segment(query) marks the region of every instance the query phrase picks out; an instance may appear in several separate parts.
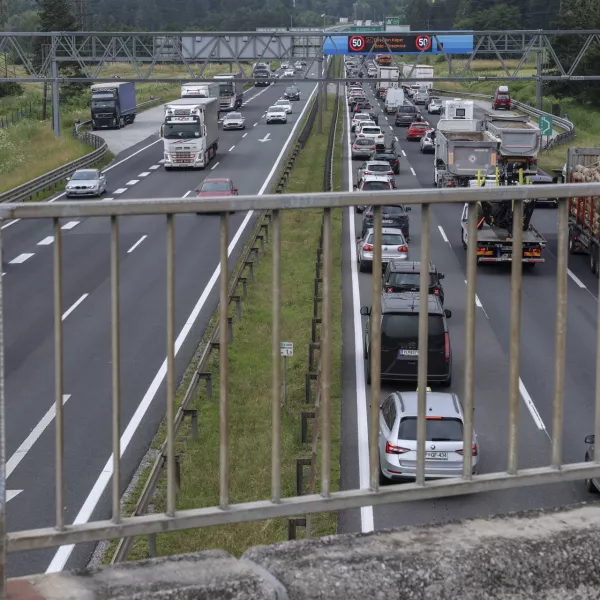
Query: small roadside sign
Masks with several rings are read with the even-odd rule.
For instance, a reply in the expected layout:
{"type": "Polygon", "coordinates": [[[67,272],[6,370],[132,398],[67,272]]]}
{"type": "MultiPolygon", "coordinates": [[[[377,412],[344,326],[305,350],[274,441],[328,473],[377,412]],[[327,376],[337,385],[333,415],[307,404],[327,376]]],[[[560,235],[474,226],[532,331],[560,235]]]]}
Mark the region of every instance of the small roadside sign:
{"type": "Polygon", "coordinates": [[[293,342],[280,342],[280,350],[281,356],[288,357],[292,357],[293,355],[293,342]]]}
{"type": "Polygon", "coordinates": [[[551,136],[553,131],[553,119],[552,115],[541,115],[538,120],[538,124],[540,131],[541,136],[551,136]]]}

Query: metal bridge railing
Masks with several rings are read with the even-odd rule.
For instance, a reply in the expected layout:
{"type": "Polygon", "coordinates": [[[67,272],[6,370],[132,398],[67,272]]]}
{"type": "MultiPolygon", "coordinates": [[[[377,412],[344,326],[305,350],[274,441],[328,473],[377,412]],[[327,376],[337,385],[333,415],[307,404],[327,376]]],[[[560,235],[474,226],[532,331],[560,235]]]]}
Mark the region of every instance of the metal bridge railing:
{"type": "MultiPolygon", "coordinates": [[[[557,283],[557,307],[555,343],[552,447],[548,466],[518,470],[519,388],[519,362],[522,262],[512,262],[508,446],[506,470],[472,476],[471,438],[473,430],[477,257],[475,244],[468,244],[466,310],[464,465],[462,478],[426,482],[424,477],[427,352],[427,295],[420,296],[419,339],[418,400],[418,461],[416,483],[379,487],[377,430],[380,387],[380,327],[374,326],[371,332],[370,487],[332,492],[329,484],[331,475],[331,343],[323,343],[320,385],[321,443],[320,493],[286,498],[281,496],[280,437],[276,436],[272,457],[272,498],[230,505],[228,494],[229,434],[226,420],[220,420],[220,505],[177,511],[175,502],[176,470],[172,454],[167,461],[167,512],[124,518],[120,511],[120,398],[119,260],[119,217],[137,215],[162,215],[166,227],[167,303],[166,312],[167,374],[166,407],[168,444],[173,444],[175,425],[175,304],[174,299],[175,263],[174,254],[175,214],[220,213],[220,273],[229,273],[228,243],[229,211],[272,211],[272,236],[281,239],[281,210],[323,209],[323,277],[332,275],[332,209],[360,204],[375,204],[374,274],[381,268],[382,205],[397,203],[421,206],[421,261],[429,262],[431,205],[468,202],[468,230],[477,229],[477,201],[515,201],[515,223],[522,222],[523,199],[547,197],[545,185],[465,189],[421,189],[384,192],[295,194],[206,199],[174,198],[104,202],[96,201],[0,205],[0,222],[10,219],[53,219],[54,228],[54,304],[56,427],[55,491],[56,519],[54,526],[6,533],[6,500],[0,505],[0,568],[5,569],[6,553],[203,527],[441,497],[590,478],[600,476],[600,443],[591,462],[562,464],[566,329],[569,196],[600,196],[600,183],[581,183],[553,186],[553,196],[558,198],[557,283]],[[112,348],[112,431],[105,434],[112,439],[112,454],[106,467],[112,474],[113,518],[74,525],[66,524],[64,513],[63,417],[62,294],[62,234],[60,218],[110,217],[112,348]]],[[[6,418],[6,390],[4,379],[4,323],[0,319],[0,459],[0,482],[5,496],[6,418]]],[[[227,311],[222,310],[219,319],[219,357],[221,380],[219,400],[222,414],[228,415],[228,376],[227,311]]],[[[323,285],[322,333],[327,341],[331,327],[332,285],[323,285]]],[[[281,290],[280,255],[275,250],[273,264],[273,290],[281,290]]],[[[373,285],[372,324],[380,321],[379,285],[373,285]]],[[[600,440],[600,386],[595,388],[595,434],[600,440]]],[[[273,432],[280,426],[279,394],[273,397],[273,432]]],[[[523,234],[519,226],[514,232],[515,255],[522,255],[523,234]]],[[[272,293],[272,313],[280,320],[280,293],[272,293]]],[[[273,365],[272,379],[264,382],[265,393],[272,393],[279,363],[273,365]]],[[[220,284],[220,305],[227,306],[228,285],[220,284]]],[[[279,360],[279,339],[273,335],[273,357],[279,360]]],[[[428,288],[428,273],[421,271],[421,289],[428,288]]],[[[3,281],[0,277],[0,316],[2,312],[3,281]]],[[[281,331],[281,322],[273,322],[273,332],[281,331]]]]}

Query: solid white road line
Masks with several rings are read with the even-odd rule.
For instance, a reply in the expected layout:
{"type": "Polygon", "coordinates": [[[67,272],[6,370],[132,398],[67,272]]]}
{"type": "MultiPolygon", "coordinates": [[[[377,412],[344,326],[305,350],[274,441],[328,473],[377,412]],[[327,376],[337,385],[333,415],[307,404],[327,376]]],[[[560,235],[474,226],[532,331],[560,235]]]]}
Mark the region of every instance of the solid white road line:
{"type": "MultiPolygon", "coordinates": [[[[51,423],[55,417],[56,413],[56,405],[54,402],[47,412],[37,424],[31,432],[9,459],[6,463],[6,479],[11,475],[45,430],[51,423]]],[[[71,396],[69,393],[63,396],[63,407],[71,396]]]]}
{"type": "Polygon", "coordinates": [[[158,161],[161,165],[162,164],[165,162],[165,159],[162,159],[158,161]]]}
{"type": "MultiPolygon", "coordinates": [[[[401,152],[404,158],[405,156],[406,158],[406,154],[404,150],[401,150],[401,152]]],[[[398,138],[396,138],[396,141],[398,141],[398,138]]]]}
{"type": "MultiPolygon", "coordinates": [[[[349,207],[349,235],[352,290],[352,307],[353,315],[356,386],[358,452],[359,484],[361,489],[369,489],[370,485],[369,448],[368,421],[363,352],[363,339],[362,322],[360,314],[360,290],[358,282],[357,259],[356,252],[355,211],[354,207],[349,207]]],[[[347,162],[349,192],[353,190],[350,122],[350,113],[346,102],[347,162]]],[[[372,506],[361,507],[361,532],[366,533],[374,530],[374,518],[372,506]]]]}
{"type": "Polygon", "coordinates": [[[52,236],[48,236],[37,243],[38,246],[43,246],[52,244],[54,240],[54,237],[52,236]]]}
{"type": "Polygon", "coordinates": [[[61,227],[62,230],[70,230],[77,226],[80,222],[78,221],[70,221],[61,227]]]}
{"type": "Polygon", "coordinates": [[[1,226],[2,231],[3,230],[20,221],[20,219],[15,219],[11,221],[10,221],[5,224],[1,226]]]}
{"type": "Polygon", "coordinates": [[[127,253],[130,253],[134,251],[147,237],[147,235],[143,235],[140,239],[131,246],[127,251],[127,253]]]}
{"type": "Polygon", "coordinates": [[[257,123],[256,123],[252,126],[255,127],[259,124],[257,123]]]}
{"type": "Polygon", "coordinates": [[[136,179],[135,180],[131,180],[126,183],[126,185],[131,186],[136,184],[140,181],[136,179]]]}
{"type": "Polygon", "coordinates": [[[114,190],[113,194],[119,194],[119,195],[127,191],[127,188],[120,188],[116,190],[114,190]]]}
{"type": "Polygon", "coordinates": [[[107,201],[111,201],[115,199],[112,197],[107,197],[102,200],[107,201]]]}
{"type": "Polygon", "coordinates": [[[211,170],[217,169],[216,168],[220,163],[221,162],[217,162],[211,167],[211,170]]]}
{"type": "Polygon", "coordinates": [[[569,268],[567,271],[568,276],[581,288],[586,288],[586,286],[569,268]]]}
{"type": "Polygon", "coordinates": [[[62,321],[64,321],[89,295],[88,293],[85,293],[62,315],[62,321]]]}
{"type": "Polygon", "coordinates": [[[149,172],[143,172],[139,174],[138,177],[145,177],[149,175],[151,173],[149,172]]]}
{"type": "Polygon", "coordinates": [[[246,137],[248,134],[249,133],[244,133],[242,137],[242,139],[246,137]]]}
{"type": "Polygon", "coordinates": [[[446,243],[450,243],[446,235],[444,230],[441,225],[438,225],[438,228],[443,239],[446,243]]]}
{"type": "Polygon", "coordinates": [[[9,262],[9,264],[19,264],[23,263],[34,255],[33,253],[23,253],[18,256],[14,259],[9,262]]]}
{"type": "Polygon", "coordinates": [[[183,198],[185,198],[189,196],[192,192],[191,190],[187,191],[182,197],[183,198]]]}
{"type": "MultiPolygon", "coordinates": [[[[122,435],[120,441],[120,458],[124,454],[141,423],[165,377],[167,371],[166,358],[163,362],[122,435]]],[[[88,495],[75,519],[73,524],[80,524],[87,523],[97,505],[112,477],[113,469],[113,458],[111,454],[88,495]]],[[[220,264],[219,264],[190,314],[175,342],[175,356],[183,345],[215,285],[220,275],[220,264]]],[[[289,146],[317,89],[316,84],[313,91],[282,148],[258,195],[264,194],[289,146]]],[[[74,544],[59,547],[45,573],[59,572],[63,570],[74,548],[74,544]]],[[[232,253],[254,213],[251,209],[247,214],[228,247],[228,257],[232,253]]]]}
{"type": "Polygon", "coordinates": [[[230,146],[229,152],[231,152],[235,147],[235,146],[234,144],[231,148],[230,146]]]}
{"type": "Polygon", "coordinates": [[[413,168],[414,167],[410,167],[411,172],[413,176],[416,176],[416,174],[413,168]]]}
{"type": "Polygon", "coordinates": [[[160,165],[154,165],[149,167],[150,170],[156,170],[160,168],[160,165]]]}
{"type": "MultiPolygon", "coordinates": [[[[477,294],[475,294],[475,302],[477,307],[482,309],[482,310],[487,318],[489,319],[489,318],[483,307],[483,306],[477,294]]],[[[467,280],[464,280],[465,284],[466,286],[467,284],[467,280]]]]}

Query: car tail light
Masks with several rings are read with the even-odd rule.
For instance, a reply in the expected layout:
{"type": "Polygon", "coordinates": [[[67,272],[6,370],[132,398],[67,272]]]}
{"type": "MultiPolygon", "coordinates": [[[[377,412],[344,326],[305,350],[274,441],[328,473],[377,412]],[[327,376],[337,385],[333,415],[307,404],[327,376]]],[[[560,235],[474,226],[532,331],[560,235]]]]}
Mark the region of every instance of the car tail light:
{"type": "Polygon", "coordinates": [[[532,158],[531,160],[530,158],[530,164],[535,165],[537,164],[537,160],[536,158],[532,158]]]}
{"type": "Polygon", "coordinates": [[[440,296],[440,289],[436,287],[433,290],[434,295],[439,296],[440,296]]]}
{"type": "Polygon", "coordinates": [[[406,253],[408,252],[408,248],[407,245],[403,244],[398,247],[398,252],[401,253],[406,253]]]}
{"type": "Polygon", "coordinates": [[[373,245],[371,244],[365,244],[363,247],[363,251],[365,251],[369,252],[373,250],[373,245]]]}
{"type": "Polygon", "coordinates": [[[364,134],[360,133],[358,137],[363,138],[365,137],[364,134]]]}
{"type": "Polygon", "coordinates": [[[402,454],[410,451],[410,449],[409,448],[405,448],[394,444],[392,444],[388,441],[386,444],[385,450],[386,454],[402,454]]]}
{"type": "Polygon", "coordinates": [[[449,364],[450,358],[450,346],[449,333],[445,331],[445,342],[444,346],[445,358],[445,362],[449,364]]]}
{"type": "MultiPolygon", "coordinates": [[[[478,449],[476,444],[473,444],[472,447],[472,456],[474,457],[478,455],[478,449]]],[[[463,456],[464,452],[463,450],[456,450],[456,454],[457,453],[463,456]]]]}
{"type": "Polygon", "coordinates": [[[355,150],[359,148],[358,147],[357,145],[353,145],[353,149],[355,150]]]}
{"type": "Polygon", "coordinates": [[[364,171],[364,175],[370,175],[373,174],[369,171],[364,171]]]}
{"type": "Polygon", "coordinates": [[[394,292],[394,288],[392,287],[387,287],[386,290],[387,293],[392,293],[394,292]]]}

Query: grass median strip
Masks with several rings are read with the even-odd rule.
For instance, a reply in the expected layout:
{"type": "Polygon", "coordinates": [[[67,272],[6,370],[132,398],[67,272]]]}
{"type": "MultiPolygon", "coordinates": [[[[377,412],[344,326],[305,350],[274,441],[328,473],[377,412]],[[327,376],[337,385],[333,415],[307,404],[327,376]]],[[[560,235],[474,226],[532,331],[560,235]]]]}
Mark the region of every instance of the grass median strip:
{"type": "MultiPolygon", "coordinates": [[[[230,450],[229,501],[235,503],[271,498],[271,327],[272,261],[271,247],[267,244],[265,255],[255,268],[255,281],[249,282],[248,293],[242,304],[242,320],[234,326],[233,342],[229,348],[229,446],[230,450]]],[[[308,366],[308,347],[311,337],[316,252],[320,233],[322,210],[293,210],[282,213],[282,341],[294,341],[294,356],[288,360],[287,376],[288,398],[282,410],[282,496],[295,496],[296,458],[310,458],[310,444],[302,445],[300,441],[300,411],[312,409],[305,402],[305,377],[308,366]]],[[[197,440],[178,443],[181,453],[181,490],[177,496],[177,509],[219,505],[219,438],[218,355],[215,351],[212,362],[214,396],[210,400],[201,384],[192,407],[198,410],[199,435],[197,440]]],[[[164,555],[220,548],[239,556],[250,546],[287,540],[287,518],[157,535],[157,554],[164,555]]],[[[339,437],[341,382],[341,211],[334,211],[334,258],[332,418],[334,424],[332,456],[332,489],[339,489],[339,437]]],[[[332,119],[333,99],[331,95],[328,112],[324,113],[322,136],[316,134],[316,123],[310,139],[298,158],[288,186],[288,193],[321,191],[328,136],[332,119]]],[[[333,534],[336,530],[337,514],[323,514],[313,518],[313,535],[333,534]]],[[[134,545],[130,559],[147,557],[147,541],[139,538],[134,545]]],[[[165,509],[164,482],[160,483],[153,507],[157,513],[165,509]]]]}

